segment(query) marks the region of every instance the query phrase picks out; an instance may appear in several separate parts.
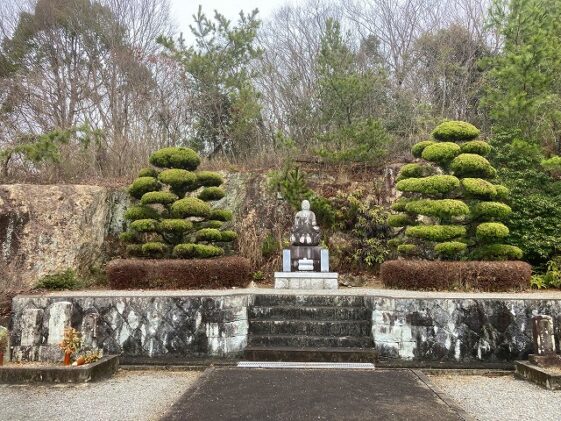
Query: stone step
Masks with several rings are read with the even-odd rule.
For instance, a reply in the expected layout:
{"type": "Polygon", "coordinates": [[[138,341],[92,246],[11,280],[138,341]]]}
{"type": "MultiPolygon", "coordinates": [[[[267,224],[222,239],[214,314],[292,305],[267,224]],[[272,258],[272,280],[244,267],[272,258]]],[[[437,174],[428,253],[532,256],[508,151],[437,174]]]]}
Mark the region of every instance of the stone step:
{"type": "Polygon", "coordinates": [[[250,334],[261,335],[298,335],[321,336],[371,336],[371,321],[347,321],[319,320],[250,320],[249,325],[249,330],[250,334]]]}
{"type": "Polygon", "coordinates": [[[312,307],[290,306],[275,306],[269,307],[255,306],[249,308],[249,319],[286,320],[358,320],[369,321],[372,316],[372,311],[364,307],[348,307],[326,306],[312,307]]]}
{"type": "Polygon", "coordinates": [[[364,296],[319,295],[285,295],[281,294],[265,295],[260,294],[255,296],[253,305],[262,307],[283,306],[316,307],[324,306],[333,307],[365,307],[364,296]]]}
{"type": "Polygon", "coordinates": [[[371,337],[364,336],[360,337],[350,336],[340,336],[336,337],[326,336],[280,335],[249,335],[248,342],[248,346],[263,347],[283,347],[306,348],[338,348],[342,347],[359,348],[373,348],[374,344],[371,337]]]}
{"type": "Polygon", "coordinates": [[[247,346],[244,352],[244,358],[249,361],[276,361],[299,362],[368,362],[375,363],[378,359],[378,355],[377,351],[373,349],[351,348],[305,348],[283,347],[267,347],[247,346]]]}

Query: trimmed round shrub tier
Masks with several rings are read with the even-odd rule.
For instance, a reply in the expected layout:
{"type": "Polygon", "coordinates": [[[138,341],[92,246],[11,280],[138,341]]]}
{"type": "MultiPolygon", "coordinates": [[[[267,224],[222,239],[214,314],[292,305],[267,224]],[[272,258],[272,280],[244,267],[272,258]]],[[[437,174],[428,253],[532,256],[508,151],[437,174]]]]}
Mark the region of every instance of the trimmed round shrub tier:
{"type": "Polygon", "coordinates": [[[425,148],[435,143],[434,141],[426,140],[428,141],[423,141],[418,143],[413,146],[411,151],[413,156],[417,158],[420,158],[425,148]]]}
{"type": "Polygon", "coordinates": [[[412,290],[483,291],[515,291],[524,290],[530,288],[531,266],[525,262],[517,261],[492,262],[482,261],[438,261],[416,260],[393,260],[382,263],[380,270],[380,277],[385,287],[412,290]]]}
{"type": "Polygon", "coordinates": [[[459,155],[461,150],[460,146],[454,143],[450,142],[444,142],[440,143],[435,143],[426,147],[422,152],[421,157],[426,160],[432,162],[445,166],[457,156],[459,155]]]}
{"type": "Polygon", "coordinates": [[[433,175],[435,171],[434,168],[429,165],[425,165],[416,163],[408,164],[401,167],[398,177],[397,178],[397,182],[405,179],[414,177],[415,178],[428,176],[433,175]]]}
{"type": "Polygon", "coordinates": [[[209,259],[193,259],[189,260],[177,259],[121,259],[110,262],[107,267],[107,275],[110,288],[115,289],[200,289],[246,287],[250,280],[251,267],[247,259],[236,256],[228,256],[209,259]]]}
{"type": "Polygon", "coordinates": [[[160,185],[157,179],[153,177],[139,177],[133,181],[128,190],[130,195],[137,199],[141,199],[142,196],[146,193],[154,191],[159,191],[160,185]]]}
{"type": "Polygon", "coordinates": [[[158,221],[154,219],[141,219],[131,222],[130,227],[133,231],[140,232],[153,232],[157,231],[158,225],[158,221]]]}
{"type": "Polygon", "coordinates": [[[432,176],[419,178],[411,178],[400,181],[396,184],[396,188],[401,191],[405,192],[422,193],[428,195],[445,195],[450,193],[460,187],[460,182],[457,177],[449,175],[436,175],[432,176]]]}
{"type": "Polygon", "coordinates": [[[448,242],[444,242],[436,244],[434,248],[435,252],[440,255],[444,257],[454,257],[464,252],[467,248],[467,244],[462,242],[454,241],[450,241],[448,242]]]}
{"type": "Polygon", "coordinates": [[[197,176],[194,172],[188,171],[184,169],[168,169],[161,172],[158,177],[161,182],[170,185],[174,191],[183,191],[192,187],[196,187],[197,183],[197,176]]]}
{"type": "Polygon", "coordinates": [[[139,172],[138,177],[149,177],[158,178],[159,173],[156,169],[149,167],[145,168],[144,168],[139,172]]]}
{"type": "Polygon", "coordinates": [[[201,244],[193,243],[187,243],[183,244],[179,244],[174,247],[173,254],[175,257],[184,258],[208,258],[221,256],[225,251],[221,248],[216,246],[210,245],[201,244]]]}
{"type": "Polygon", "coordinates": [[[127,209],[124,215],[125,219],[129,221],[133,221],[141,219],[156,219],[159,217],[159,213],[154,209],[148,206],[135,205],[137,206],[132,206],[127,209]]]}
{"type": "Polygon", "coordinates": [[[188,198],[181,199],[175,202],[171,207],[172,214],[177,217],[183,218],[188,217],[209,217],[211,214],[211,208],[209,204],[202,200],[197,198],[191,197],[186,197],[188,198]]]}
{"type": "Polygon", "coordinates": [[[491,146],[487,142],[478,140],[474,140],[461,144],[461,153],[476,154],[483,156],[488,155],[491,151],[491,146]]]}
{"type": "Polygon", "coordinates": [[[170,204],[175,202],[179,198],[175,194],[168,192],[159,191],[157,192],[149,192],[144,194],[141,199],[141,203],[144,205],[153,204],[161,204],[165,205],[170,204]]]}
{"type": "Polygon", "coordinates": [[[208,219],[226,222],[232,220],[233,215],[231,211],[222,209],[212,209],[208,219]]]}
{"type": "Polygon", "coordinates": [[[473,208],[472,214],[475,218],[491,220],[498,219],[503,219],[507,217],[512,211],[511,207],[501,202],[478,202],[473,208]]]}
{"type": "Polygon", "coordinates": [[[471,140],[476,138],[480,135],[480,130],[472,124],[462,121],[445,121],[435,128],[432,133],[433,138],[439,141],[462,142],[471,140]]]}
{"type": "Polygon", "coordinates": [[[491,165],[487,159],[480,155],[468,153],[464,153],[457,156],[450,164],[450,168],[457,177],[471,177],[494,178],[496,175],[496,171],[491,165]]]}
{"type": "Polygon", "coordinates": [[[208,187],[217,187],[223,184],[224,181],[221,175],[215,172],[207,171],[201,171],[197,173],[197,184],[201,186],[208,187]]]}
{"type": "Polygon", "coordinates": [[[485,222],[480,224],[476,228],[476,235],[478,239],[486,241],[491,241],[504,238],[509,235],[509,230],[504,224],[496,222],[485,222]]]}
{"type": "Polygon", "coordinates": [[[158,150],[151,155],[149,161],[154,166],[162,168],[170,168],[190,170],[195,170],[200,163],[200,159],[197,153],[193,150],[189,148],[179,147],[169,147],[158,150]]]}
{"type": "Polygon", "coordinates": [[[189,231],[193,228],[193,223],[190,221],[182,219],[165,219],[160,221],[158,229],[162,232],[177,233],[183,233],[189,231]]]}
{"type": "Polygon", "coordinates": [[[401,244],[397,246],[397,251],[402,254],[408,255],[409,254],[414,254],[417,248],[417,246],[413,244],[401,244]]]}
{"type": "Polygon", "coordinates": [[[214,201],[222,199],[225,195],[225,194],[224,190],[220,187],[208,187],[206,188],[205,188],[199,193],[198,198],[204,201],[214,201]]]}
{"type": "Polygon", "coordinates": [[[208,228],[203,228],[195,233],[196,237],[198,241],[221,241],[221,233],[218,229],[208,228]]]}
{"type": "Polygon", "coordinates": [[[492,199],[497,196],[497,190],[495,185],[487,181],[480,178],[464,178],[461,182],[464,189],[468,196],[475,197],[473,198],[492,199]]]}
{"type": "Polygon", "coordinates": [[[522,258],[523,254],[522,250],[515,246],[503,244],[490,244],[480,246],[472,252],[472,258],[480,260],[511,260],[518,259],[522,258]]]}
{"type": "Polygon", "coordinates": [[[401,214],[397,214],[389,215],[388,220],[388,225],[391,227],[401,227],[405,226],[410,225],[413,223],[412,219],[409,214],[399,213],[401,214]]]}
{"type": "Polygon", "coordinates": [[[450,225],[424,225],[422,226],[418,226],[408,227],[405,233],[407,236],[422,239],[429,241],[440,242],[454,239],[466,235],[466,230],[464,226],[450,225]]]}
{"type": "Polygon", "coordinates": [[[405,207],[406,211],[422,215],[437,217],[443,219],[449,219],[452,217],[469,215],[470,211],[469,207],[465,203],[460,200],[450,199],[442,199],[438,200],[426,199],[421,199],[419,200],[414,200],[407,203],[405,207]]]}

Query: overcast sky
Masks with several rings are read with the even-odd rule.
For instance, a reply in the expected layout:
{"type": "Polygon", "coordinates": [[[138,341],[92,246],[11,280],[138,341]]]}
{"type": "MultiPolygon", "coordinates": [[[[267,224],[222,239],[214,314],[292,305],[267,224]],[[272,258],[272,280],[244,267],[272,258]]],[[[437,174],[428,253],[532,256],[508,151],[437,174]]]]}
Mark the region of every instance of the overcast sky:
{"type": "Polygon", "coordinates": [[[214,10],[217,10],[229,19],[235,21],[240,11],[249,12],[256,8],[259,9],[259,15],[262,20],[268,17],[272,11],[285,4],[290,3],[290,0],[189,0],[170,0],[171,6],[171,13],[177,25],[179,30],[185,33],[189,33],[189,26],[193,21],[192,15],[197,12],[199,4],[203,4],[203,12],[208,16],[214,16],[214,10]]]}

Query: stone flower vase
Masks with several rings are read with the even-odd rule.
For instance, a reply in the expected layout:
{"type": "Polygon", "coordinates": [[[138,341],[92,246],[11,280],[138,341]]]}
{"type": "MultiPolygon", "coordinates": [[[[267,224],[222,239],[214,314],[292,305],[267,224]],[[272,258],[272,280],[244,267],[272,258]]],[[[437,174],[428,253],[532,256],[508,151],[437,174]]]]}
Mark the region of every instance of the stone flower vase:
{"type": "Polygon", "coordinates": [[[66,366],[70,366],[71,364],[71,358],[72,352],[66,351],[64,355],[64,365],[66,366]]]}

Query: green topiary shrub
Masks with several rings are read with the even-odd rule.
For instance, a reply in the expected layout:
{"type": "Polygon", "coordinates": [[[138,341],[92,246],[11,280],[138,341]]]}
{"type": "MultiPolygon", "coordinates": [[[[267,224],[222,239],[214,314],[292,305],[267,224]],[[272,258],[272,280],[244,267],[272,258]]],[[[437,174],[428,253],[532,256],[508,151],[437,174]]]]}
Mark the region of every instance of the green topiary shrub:
{"type": "Polygon", "coordinates": [[[71,290],[80,288],[83,284],[78,279],[76,273],[71,269],[67,269],[67,270],[53,274],[43,276],[37,283],[36,288],[51,290],[71,290]]]}
{"type": "Polygon", "coordinates": [[[401,244],[397,246],[397,249],[398,253],[402,254],[407,255],[413,254],[417,249],[417,246],[413,244],[401,244]]]}
{"type": "Polygon", "coordinates": [[[415,178],[428,176],[434,174],[434,170],[432,166],[415,163],[410,163],[412,164],[407,164],[401,167],[397,180],[399,181],[405,179],[414,177],[415,178]]]}
{"type": "Polygon", "coordinates": [[[388,239],[387,243],[389,247],[396,248],[400,245],[404,243],[404,239],[402,238],[393,238],[389,240],[388,239]]]}
{"type": "Polygon", "coordinates": [[[423,151],[421,155],[423,159],[436,163],[440,165],[447,166],[455,157],[459,155],[461,150],[460,146],[454,143],[450,142],[443,142],[441,143],[435,143],[426,147],[423,151]]]}
{"type": "Polygon", "coordinates": [[[450,168],[457,177],[471,177],[494,178],[496,175],[496,171],[491,165],[487,159],[480,155],[464,153],[455,158],[450,165],[450,168]]]}
{"type": "Polygon", "coordinates": [[[428,141],[423,141],[418,143],[414,145],[411,151],[413,156],[417,158],[420,158],[425,148],[435,143],[434,141],[426,140],[428,141]]]}
{"type": "MultiPolygon", "coordinates": [[[[414,155],[432,163],[431,169],[439,174],[428,176],[422,171],[427,162],[417,162],[404,167],[396,186],[404,195],[392,205],[392,209],[400,213],[389,217],[390,226],[397,228],[406,227],[397,232],[396,245],[416,245],[415,256],[431,259],[435,258],[454,259],[464,258],[475,259],[479,258],[492,259],[519,258],[521,251],[508,245],[494,244],[500,239],[505,239],[509,234],[508,228],[500,222],[510,215],[512,209],[502,201],[507,200],[508,188],[488,181],[496,176],[496,171],[484,156],[491,152],[491,148],[485,141],[475,140],[480,131],[470,124],[456,121],[448,121],[438,126],[433,132],[433,136],[438,142],[424,141],[414,146],[414,155]]],[[[411,254],[408,247],[400,247],[403,254],[411,254]]]]}
{"type": "Polygon", "coordinates": [[[205,201],[214,201],[222,199],[225,195],[225,194],[224,190],[220,187],[206,187],[199,193],[198,198],[205,201]]]}
{"type": "Polygon", "coordinates": [[[421,193],[426,195],[439,196],[449,194],[460,187],[460,182],[457,177],[449,175],[435,175],[433,176],[418,178],[411,178],[400,181],[395,185],[397,189],[404,192],[421,193]]]}
{"type": "Polygon", "coordinates": [[[157,191],[159,192],[149,192],[144,194],[141,199],[141,203],[144,205],[153,204],[161,204],[165,205],[170,204],[175,202],[179,198],[175,194],[168,192],[157,191]]]}
{"type": "Polygon", "coordinates": [[[160,186],[157,179],[153,177],[139,177],[130,185],[128,190],[130,195],[136,199],[140,199],[145,193],[159,190],[160,186]]]}
{"type": "Polygon", "coordinates": [[[158,150],[150,156],[149,161],[152,165],[161,168],[169,168],[189,170],[192,171],[196,169],[200,163],[200,159],[197,153],[190,148],[178,147],[169,147],[158,150]]]}
{"type": "Polygon", "coordinates": [[[445,141],[460,142],[475,139],[479,136],[480,130],[471,124],[463,121],[445,121],[435,128],[432,133],[433,138],[439,141],[445,141]]]}
{"type": "Polygon", "coordinates": [[[121,235],[121,240],[126,243],[127,254],[132,256],[156,258],[167,257],[189,258],[214,257],[225,253],[220,246],[212,244],[232,241],[237,237],[234,231],[222,231],[224,223],[232,219],[232,212],[224,209],[213,209],[209,202],[224,198],[225,190],[219,187],[225,181],[219,174],[207,171],[195,171],[200,162],[198,155],[191,149],[179,147],[170,147],[154,152],[148,161],[156,168],[146,168],[141,171],[141,176],[134,181],[128,189],[135,202],[125,213],[129,230],[121,235]]]}
{"type": "Polygon", "coordinates": [[[475,154],[479,155],[484,156],[488,155],[491,151],[491,146],[486,142],[478,140],[473,140],[475,141],[471,141],[461,144],[461,153],[475,154]]]}

